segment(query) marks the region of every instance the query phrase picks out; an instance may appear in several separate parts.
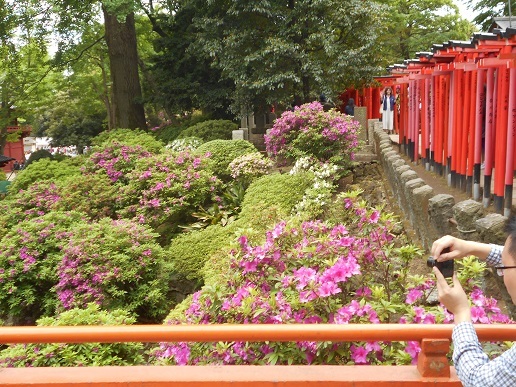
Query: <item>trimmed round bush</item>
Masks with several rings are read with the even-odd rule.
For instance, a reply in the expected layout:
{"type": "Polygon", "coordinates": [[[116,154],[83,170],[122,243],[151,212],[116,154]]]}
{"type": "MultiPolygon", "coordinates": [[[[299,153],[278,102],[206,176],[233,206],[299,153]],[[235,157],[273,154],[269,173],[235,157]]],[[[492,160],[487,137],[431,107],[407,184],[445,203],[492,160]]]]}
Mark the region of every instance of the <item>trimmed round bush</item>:
{"type": "Polygon", "coordinates": [[[279,174],[278,173],[264,176],[252,183],[247,190],[242,205],[242,210],[238,221],[243,222],[254,217],[256,213],[265,211],[272,206],[276,206],[280,212],[284,211],[285,215],[290,214],[295,206],[302,200],[306,189],[312,186],[314,175],[308,172],[293,175],[279,174]]]}
{"type": "Polygon", "coordinates": [[[153,136],[141,130],[125,129],[116,129],[111,131],[106,131],[92,139],[92,146],[104,148],[107,146],[115,144],[121,144],[129,146],[138,146],[151,153],[159,153],[163,148],[164,144],[153,136]]]}
{"type": "Polygon", "coordinates": [[[22,189],[27,189],[32,184],[39,181],[47,180],[55,183],[59,180],[73,176],[77,176],[81,174],[81,170],[78,166],[74,165],[72,159],[68,159],[61,161],[56,161],[48,158],[44,158],[32,163],[19,172],[9,188],[10,193],[15,193],[22,189]]]}
{"type": "MultiPolygon", "coordinates": [[[[124,366],[144,364],[144,359],[142,355],[144,348],[143,343],[89,343],[73,344],[51,343],[49,344],[22,344],[12,345],[0,352],[0,367],[46,367],[103,366],[124,366]]],[[[98,305],[91,303],[86,308],[74,309],[64,312],[55,317],[40,318],[37,322],[37,326],[71,326],[94,325],[107,325],[111,326],[130,325],[135,323],[135,318],[126,311],[122,310],[104,311],[99,309],[98,305]]]]}
{"type": "Polygon", "coordinates": [[[174,271],[190,280],[201,282],[203,281],[203,268],[205,263],[211,255],[227,247],[234,238],[234,228],[230,226],[226,227],[219,225],[213,225],[198,231],[194,231],[178,236],[172,240],[168,250],[168,257],[172,263],[174,271]]]}
{"type": "Polygon", "coordinates": [[[245,140],[212,140],[201,145],[196,149],[195,153],[202,155],[209,153],[210,155],[210,165],[215,175],[225,181],[229,181],[231,177],[228,168],[231,162],[238,157],[246,154],[258,152],[255,146],[251,143],[245,140]]]}
{"type": "Polygon", "coordinates": [[[226,140],[230,140],[232,137],[232,131],[238,129],[238,125],[228,120],[208,120],[189,127],[180,133],[177,138],[194,137],[198,137],[206,141],[210,141],[219,139],[226,140]]]}
{"type": "Polygon", "coordinates": [[[34,162],[35,162],[42,159],[47,159],[54,160],[54,157],[51,152],[45,149],[39,149],[32,153],[31,154],[25,164],[25,168],[34,162]]]}

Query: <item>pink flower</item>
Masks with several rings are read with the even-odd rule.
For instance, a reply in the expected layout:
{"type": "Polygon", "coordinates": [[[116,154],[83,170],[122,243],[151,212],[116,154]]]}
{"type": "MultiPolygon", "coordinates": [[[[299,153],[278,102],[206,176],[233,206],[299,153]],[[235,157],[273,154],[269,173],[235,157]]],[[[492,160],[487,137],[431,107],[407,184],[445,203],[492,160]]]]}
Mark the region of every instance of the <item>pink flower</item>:
{"type": "Polygon", "coordinates": [[[417,360],[419,352],[421,352],[421,349],[418,341],[408,341],[405,350],[412,358],[412,365],[417,364],[417,360]]]}
{"type": "Polygon", "coordinates": [[[341,292],[341,290],[336,283],[329,281],[323,283],[317,291],[317,294],[321,297],[328,297],[332,295],[337,294],[341,292]]]}
{"type": "Polygon", "coordinates": [[[406,298],[405,303],[409,304],[413,304],[415,302],[420,298],[423,296],[423,292],[420,290],[415,288],[410,290],[409,291],[406,298]]]}
{"type": "Polygon", "coordinates": [[[363,347],[359,346],[351,345],[351,356],[355,364],[368,364],[367,357],[367,356],[370,351],[363,347]]]}
{"type": "Polygon", "coordinates": [[[485,312],[485,311],[482,307],[474,306],[471,309],[471,314],[472,320],[474,323],[479,322],[484,324],[488,324],[490,322],[488,317],[485,312]]]}

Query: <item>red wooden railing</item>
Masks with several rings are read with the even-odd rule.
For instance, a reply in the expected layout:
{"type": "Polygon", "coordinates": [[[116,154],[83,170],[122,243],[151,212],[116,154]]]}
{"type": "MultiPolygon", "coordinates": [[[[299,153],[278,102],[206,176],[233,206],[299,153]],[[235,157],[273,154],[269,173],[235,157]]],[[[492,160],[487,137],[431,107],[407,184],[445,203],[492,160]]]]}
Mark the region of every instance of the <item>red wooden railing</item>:
{"type": "MultiPolygon", "coordinates": [[[[0,385],[6,387],[31,386],[44,387],[67,386],[77,387],[114,386],[162,387],[167,386],[307,386],[353,386],[357,387],[410,386],[430,385],[437,386],[461,386],[454,369],[447,361],[452,325],[404,325],[400,324],[342,325],[250,325],[179,325],[39,327],[0,327],[0,343],[22,343],[153,342],[274,341],[332,341],[336,342],[367,341],[420,341],[422,349],[419,355],[417,366],[329,366],[325,365],[307,366],[162,366],[27,368],[0,368],[0,385]]],[[[481,341],[503,341],[516,339],[516,325],[477,325],[476,330],[481,341]]]]}

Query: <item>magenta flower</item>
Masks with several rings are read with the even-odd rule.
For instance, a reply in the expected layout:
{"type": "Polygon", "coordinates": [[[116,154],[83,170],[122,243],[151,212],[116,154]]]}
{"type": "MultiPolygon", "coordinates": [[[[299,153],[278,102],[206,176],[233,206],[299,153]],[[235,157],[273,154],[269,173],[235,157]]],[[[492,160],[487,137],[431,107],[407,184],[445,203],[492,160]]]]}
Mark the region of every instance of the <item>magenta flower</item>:
{"type": "Polygon", "coordinates": [[[477,306],[473,306],[471,309],[471,313],[472,321],[475,323],[479,322],[485,324],[491,323],[483,308],[477,306]]]}
{"type": "Polygon", "coordinates": [[[341,293],[341,290],[336,283],[329,281],[325,282],[323,282],[317,291],[317,294],[321,297],[328,297],[336,294],[341,293]]]}
{"type": "Polygon", "coordinates": [[[410,290],[409,291],[406,297],[405,303],[409,304],[413,304],[414,303],[422,297],[424,293],[421,290],[414,288],[410,290]]]}
{"type": "Polygon", "coordinates": [[[350,348],[351,353],[351,357],[355,363],[356,364],[368,364],[367,356],[370,351],[370,350],[360,346],[355,346],[353,343],[350,348]]]}
{"type": "Polygon", "coordinates": [[[412,358],[412,365],[417,364],[418,355],[421,351],[421,348],[419,342],[415,341],[408,341],[405,350],[412,358]]]}

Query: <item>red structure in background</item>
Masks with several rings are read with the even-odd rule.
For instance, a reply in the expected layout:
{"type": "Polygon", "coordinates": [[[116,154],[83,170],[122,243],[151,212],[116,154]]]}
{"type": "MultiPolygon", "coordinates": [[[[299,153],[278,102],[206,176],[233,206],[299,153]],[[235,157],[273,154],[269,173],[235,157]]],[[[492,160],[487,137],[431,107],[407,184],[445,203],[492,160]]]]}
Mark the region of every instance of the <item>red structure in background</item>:
{"type": "Polygon", "coordinates": [[[415,162],[424,162],[427,168],[445,176],[451,186],[470,193],[475,200],[480,200],[481,167],[483,170],[483,200],[485,208],[493,201],[496,212],[508,216],[512,208],[514,170],[516,165],[516,27],[503,30],[494,29],[493,33],[476,33],[470,41],[453,41],[432,47],[432,52],[416,53],[416,59],[407,60],[402,64],[389,66],[390,76],[374,78],[380,86],[369,87],[358,91],[346,91],[343,95],[343,102],[351,95],[356,97],[357,106],[367,106],[368,118],[378,118],[380,94],[386,86],[392,87],[398,100],[398,112],[395,116],[395,129],[404,153],[415,162]]]}
{"type": "MultiPolygon", "coordinates": [[[[4,148],[3,155],[8,157],[12,157],[20,163],[26,161],[25,158],[24,146],[23,139],[29,136],[31,132],[31,128],[14,125],[15,126],[7,126],[7,133],[13,133],[21,130],[21,136],[17,142],[7,142],[4,148]]],[[[13,167],[14,161],[10,161],[6,166],[2,168],[6,173],[12,171],[13,167]]]]}

